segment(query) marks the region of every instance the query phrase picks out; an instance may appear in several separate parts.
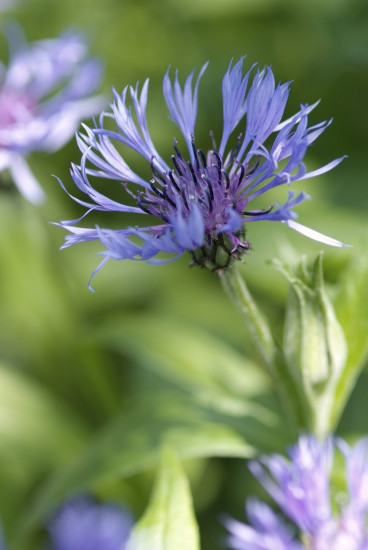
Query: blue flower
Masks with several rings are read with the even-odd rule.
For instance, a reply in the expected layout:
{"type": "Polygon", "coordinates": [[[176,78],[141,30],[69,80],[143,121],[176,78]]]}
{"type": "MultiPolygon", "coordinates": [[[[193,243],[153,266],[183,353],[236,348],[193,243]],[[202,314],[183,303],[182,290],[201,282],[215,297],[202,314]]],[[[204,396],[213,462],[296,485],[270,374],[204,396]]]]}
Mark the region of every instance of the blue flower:
{"type": "Polygon", "coordinates": [[[40,203],[45,195],[25,159],[27,155],[36,151],[52,152],[60,148],[72,137],[82,118],[91,116],[101,110],[105,102],[101,97],[91,95],[99,82],[101,74],[101,64],[97,59],[87,58],[87,46],[82,37],[74,32],[67,32],[55,39],[27,43],[20,28],[15,24],[5,27],[9,45],[9,63],[7,68],[0,64],[0,172],[8,168],[14,182],[25,197],[34,203],[40,203]]]}
{"type": "Polygon", "coordinates": [[[12,7],[13,7],[14,3],[14,1],[12,0],[0,0],[0,12],[6,11],[12,7]]]}
{"type": "Polygon", "coordinates": [[[344,441],[328,439],[321,443],[313,436],[301,436],[297,444],[289,450],[289,461],[280,455],[265,457],[259,461],[251,463],[250,468],[294,527],[287,526],[283,520],[265,504],[256,500],[249,500],[247,504],[247,513],[250,526],[231,519],[225,523],[230,532],[229,543],[230,547],[237,550],[300,550],[304,549],[323,550],[368,550],[368,529],[366,523],[368,507],[368,439],[359,440],[352,449],[344,441]],[[342,506],[341,494],[338,502],[331,502],[330,474],[334,451],[334,447],[338,447],[346,462],[347,495],[342,506]],[[339,510],[336,515],[333,510],[339,510]]]}
{"type": "Polygon", "coordinates": [[[6,550],[6,548],[3,537],[1,527],[0,528],[0,550],[6,550]]]}
{"type": "MultiPolygon", "coordinates": [[[[112,503],[96,503],[89,496],[72,498],[61,507],[49,524],[48,529],[52,543],[46,547],[55,550],[125,550],[134,521],[130,512],[126,509],[112,503]]],[[[7,550],[5,545],[0,530],[0,550],[7,550]]]]}
{"type": "Polygon", "coordinates": [[[88,497],[78,497],[67,502],[61,509],[48,526],[52,541],[52,550],[124,550],[133,524],[131,513],[119,506],[108,503],[96,504],[88,497]]]}
{"type": "Polygon", "coordinates": [[[285,204],[267,204],[264,209],[254,205],[254,201],[271,189],[323,174],[338,165],[342,159],[337,159],[314,171],[308,173],[302,160],[308,148],[332,121],[327,121],[308,127],[308,115],[318,104],[303,105],[295,115],[282,121],[289,92],[289,83],[276,84],[270,67],[260,70],[253,66],[243,77],[243,58],[234,65],[230,63],[222,82],[223,112],[223,131],[218,147],[211,131],[211,147],[206,153],[198,147],[195,138],[199,83],[208,64],[203,65],[194,84],[194,71],[188,76],[182,89],[176,72],[173,84],[167,71],[163,80],[163,93],[171,117],[182,133],[186,147],[174,138],[172,159],[167,163],[156,150],[148,130],[146,115],[148,79],[139,93],[138,87],[125,87],[121,95],[114,91],[114,101],[109,112],[103,112],[93,129],[86,127],[77,137],[82,156],[80,166],[72,164],[71,175],[77,187],[88,199],[83,199],[69,195],[88,210],[79,220],[59,222],[68,232],[64,247],[84,241],[100,240],[105,248],[103,261],[96,271],[109,260],[136,259],[156,263],[170,261],[180,256],[187,250],[191,252],[194,263],[219,271],[249,250],[250,245],[245,236],[245,225],[249,222],[265,220],[282,222],[307,236],[333,246],[343,246],[340,242],[296,223],[293,208],[307,197],[303,192],[297,194],[289,190],[285,204]],[[146,225],[117,229],[99,228],[84,228],[77,225],[89,212],[100,211],[139,214],[149,219],[146,225]],[[127,203],[117,202],[96,190],[89,179],[97,177],[117,181],[126,192],[127,203]],[[117,149],[121,146],[131,149],[141,157],[143,171],[149,169],[152,178],[146,179],[131,168],[117,149]],[[167,253],[169,258],[157,258],[158,253],[167,253]],[[231,148],[228,143],[231,138],[235,145],[231,148]],[[238,137],[234,139],[234,132],[238,127],[238,137]],[[151,217],[159,222],[153,226],[151,217]]]}

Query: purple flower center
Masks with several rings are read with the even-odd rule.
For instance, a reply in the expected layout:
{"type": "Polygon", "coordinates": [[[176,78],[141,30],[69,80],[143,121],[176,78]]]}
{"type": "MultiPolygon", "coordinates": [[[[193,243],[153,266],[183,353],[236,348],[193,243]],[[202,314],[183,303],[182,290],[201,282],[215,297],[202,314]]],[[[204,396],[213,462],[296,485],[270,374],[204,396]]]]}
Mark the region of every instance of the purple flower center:
{"type": "Polygon", "coordinates": [[[30,121],[35,116],[36,104],[34,100],[29,93],[23,93],[18,91],[0,90],[0,129],[8,128],[12,126],[30,121]]]}
{"type": "Polygon", "coordinates": [[[175,154],[171,156],[174,168],[162,174],[155,166],[155,156],[151,160],[152,178],[150,182],[151,190],[146,190],[137,194],[138,205],[144,211],[169,223],[171,217],[179,212],[185,219],[190,215],[194,202],[199,207],[204,221],[204,227],[208,245],[212,246],[212,240],[217,238],[221,228],[228,223],[232,224],[232,230],[236,232],[241,230],[242,226],[241,216],[245,214],[250,215],[257,215],[261,211],[244,211],[248,202],[247,189],[257,168],[257,162],[251,168],[246,162],[240,163],[235,158],[236,151],[231,153],[224,162],[220,154],[214,150],[210,150],[206,155],[201,149],[197,149],[192,140],[193,161],[186,161],[180,152],[175,140],[174,144],[175,154]]]}

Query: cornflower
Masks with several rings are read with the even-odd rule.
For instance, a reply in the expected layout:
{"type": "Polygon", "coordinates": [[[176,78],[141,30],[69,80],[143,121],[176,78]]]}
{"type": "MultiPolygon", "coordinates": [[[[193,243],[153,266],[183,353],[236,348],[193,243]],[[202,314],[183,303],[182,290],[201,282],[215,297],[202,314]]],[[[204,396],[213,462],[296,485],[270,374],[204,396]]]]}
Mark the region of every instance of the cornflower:
{"type": "Polygon", "coordinates": [[[0,0],[0,12],[2,12],[6,11],[12,7],[13,7],[15,2],[12,0],[0,0]]]}
{"type": "Polygon", "coordinates": [[[104,104],[103,98],[91,95],[100,81],[101,73],[101,63],[96,59],[87,57],[87,46],[82,36],[75,32],[66,32],[58,38],[27,43],[22,31],[18,25],[14,24],[5,28],[9,45],[9,62],[7,68],[0,64],[0,172],[8,169],[15,184],[23,195],[33,203],[40,203],[44,198],[44,193],[28,165],[25,159],[29,154],[38,151],[51,153],[59,149],[71,138],[82,119],[91,116],[101,110],[104,104]]]}
{"type": "Polygon", "coordinates": [[[124,550],[129,537],[133,522],[132,514],[119,506],[109,503],[94,503],[90,497],[78,497],[67,502],[59,511],[48,527],[52,542],[51,550],[124,550]]]}
{"type": "Polygon", "coordinates": [[[100,240],[105,248],[102,261],[95,273],[110,259],[119,260],[127,259],[144,260],[150,263],[162,263],[179,258],[187,249],[191,254],[193,263],[220,272],[251,249],[245,234],[246,223],[265,220],[281,222],[311,238],[333,246],[344,246],[340,242],[295,222],[293,208],[308,197],[304,192],[296,193],[289,190],[285,204],[268,204],[264,209],[252,205],[256,199],[277,187],[321,175],[338,165],[342,157],[308,173],[302,160],[308,148],[332,121],[327,121],[308,127],[308,116],[318,103],[303,105],[295,115],[282,121],[289,92],[289,82],[277,85],[270,67],[260,70],[253,65],[243,77],[243,57],[233,67],[231,62],[222,80],[223,118],[223,129],[219,147],[210,131],[212,146],[206,153],[197,146],[195,135],[199,84],[208,63],[202,67],[193,88],[194,71],[187,77],[183,89],[180,85],[177,71],[173,85],[167,71],[163,80],[163,94],[171,117],[182,133],[187,151],[183,153],[183,144],[174,138],[172,159],[168,164],[156,150],[149,132],[146,117],[148,79],[139,93],[138,87],[125,87],[121,94],[113,91],[115,100],[111,106],[111,111],[103,112],[93,129],[84,126],[85,133],[79,133],[77,140],[82,156],[80,165],[71,164],[71,176],[78,189],[87,196],[87,200],[69,195],[88,210],[77,220],[59,222],[68,232],[63,247],[86,241],[100,240]],[[91,211],[118,212],[148,216],[149,224],[119,229],[81,227],[76,225],[91,211]],[[121,203],[108,197],[95,189],[90,181],[91,176],[116,181],[126,191],[127,203],[121,203]],[[145,179],[131,168],[117,149],[116,145],[122,145],[136,152],[149,169],[152,178],[145,179]],[[167,253],[170,257],[156,258],[160,252],[167,253]],[[105,122],[113,123],[114,129],[105,128],[105,122]],[[234,131],[239,125],[240,132],[234,141],[234,131]],[[151,225],[153,216],[159,223],[151,225]],[[229,147],[231,137],[235,146],[229,147]]]}
{"type": "MultiPolygon", "coordinates": [[[[54,550],[124,550],[126,546],[133,524],[133,517],[128,510],[117,505],[109,503],[96,503],[89,497],[76,497],[66,502],[59,510],[49,524],[48,529],[50,536],[50,544],[44,548],[54,550]]],[[[0,550],[7,550],[4,543],[0,532],[0,550]]]]}
{"type": "Polygon", "coordinates": [[[288,461],[281,455],[265,457],[250,464],[251,471],[260,481],[266,490],[291,523],[287,524],[268,505],[255,499],[249,499],[246,505],[247,514],[250,526],[232,519],[225,521],[230,534],[228,541],[230,548],[238,550],[368,550],[368,530],[366,522],[368,506],[368,439],[360,439],[352,449],[342,440],[334,441],[330,438],[321,443],[313,436],[305,435],[300,437],[298,443],[290,449],[288,461]],[[339,448],[345,458],[346,470],[347,495],[343,498],[340,492],[335,498],[331,498],[330,476],[335,447],[339,448]]]}

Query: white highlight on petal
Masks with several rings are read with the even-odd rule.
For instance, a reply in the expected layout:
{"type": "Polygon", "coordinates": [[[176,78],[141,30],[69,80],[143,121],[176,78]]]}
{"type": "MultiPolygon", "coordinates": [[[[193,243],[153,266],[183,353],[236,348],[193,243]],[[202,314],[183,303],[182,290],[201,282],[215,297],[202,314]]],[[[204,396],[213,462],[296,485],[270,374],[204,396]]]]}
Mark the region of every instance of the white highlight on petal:
{"type": "Polygon", "coordinates": [[[25,160],[20,155],[12,154],[10,159],[9,166],[10,171],[15,184],[23,195],[26,198],[34,204],[41,204],[45,199],[45,195],[38,182],[25,160]]]}
{"type": "Polygon", "coordinates": [[[292,116],[280,123],[274,128],[273,132],[277,132],[279,131],[292,122],[296,124],[301,120],[302,114],[305,115],[309,114],[320,102],[320,99],[313,104],[309,106],[301,106],[301,111],[295,115],[292,116]]]}
{"type": "Polygon", "coordinates": [[[334,168],[343,161],[346,157],[346,155],[344,156],[336,159],[327,164],[320,168],[310,172],[305,173],[302,177],[298,178],[299,181],[307,179],[318,176],[327,172],[333,169],[334,168]]]}
{"type": "Polygon", "coordinates": [[[9,151],[1,150],[0,150],[0,172],[8,168],[10,160],[10,156],[8,152],[9,151]]]}
{"type": "Polygon", "coordinates": [[[49,118],[49,132],[46,139],[42,145],[42,149],[49,152],[54,152],[63,147],[70,139],[78,127],[81,120],[90,117],[105,107],[107,100],[103,95],[67,102],[64,106],[62,106],[56,114],[49,118]]]}
{"type": "Polygon", "coordinates": [[[292,220],[282,220],[282,223],[302,234],[312,239],[325,244],[336,247],[349,247],[352,245],[347,245],[333,238],[327,236],[314,230],[307,227],[292,220]]]}

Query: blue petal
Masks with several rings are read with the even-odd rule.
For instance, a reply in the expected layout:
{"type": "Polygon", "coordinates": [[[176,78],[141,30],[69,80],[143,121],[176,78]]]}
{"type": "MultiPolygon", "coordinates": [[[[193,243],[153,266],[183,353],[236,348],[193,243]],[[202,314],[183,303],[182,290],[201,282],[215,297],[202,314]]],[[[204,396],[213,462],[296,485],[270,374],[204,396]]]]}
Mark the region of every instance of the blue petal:
{"type": "Polygon", "coordinates": [[[97,129],[96,131],[124,143],[129,147],[136,151],[149,161],[154,156],[162,171],[166,171],[169,169],[156,150],[148,133],[145,112],[147,96],[148,82],[147,80],[141,92],[141,96],[139,99],[137,89],[130,88],[130,93],[138,122],[138,127],[133,119],[131,106],[128,108],[126,104],[126,98],[128,87],[125,87],[120,96],[114,89],[113,92],[115,101],[112,105],[112,112],[117,125],[121,133],[110,131],[97,129]]]}
{"type": "Polygon", "coordinates": [[[170,217],[170,221],[174,231],[176,239],[179,245],[188,250],[194,250],[202,245],[204,241],[204,224],[202,215],[198,206],[194,202],[192,205],[192,210],[189,216],[185,219],[180,212],[178,212],[170,217]]]}
{"type": "Polygon", "coordinates": [[[222,82],[223,108],[223,133],[219,149],[219,155],[223,155],[227,144],[228,138],[245,114],[247,106],[245,96],[250,74],[255,65],[252,66],[242,79],[242,75],[243,57],[232,68],[230,63],[222,82]]]}
{"type": "Polygon", "coordinates": [[[218,226],[217,233],[235,233],[239,231],[242,227],[244,221],[241,215],[232,208],[227,208],[228,216],[229,216],[227,222],[219,227],[218,226]]]}
{"type": "Polygon", "coordinates": [[[192,93],[192,82],[194,71],[192,71],[185,81],[183,93],[178,80],[178,70],[175,74],[174,88],[169,78],[169,68],[163,78],[163,92],[171,117],[179,127],[184,137],[192,160],[194,157],[191,143],[194,135],[194,131],[197,113],[198,95],[198,88],[200,80],[208,64],[208,62],[203,65],[200,71],[194,89],[194,93],[192,93]]]}

